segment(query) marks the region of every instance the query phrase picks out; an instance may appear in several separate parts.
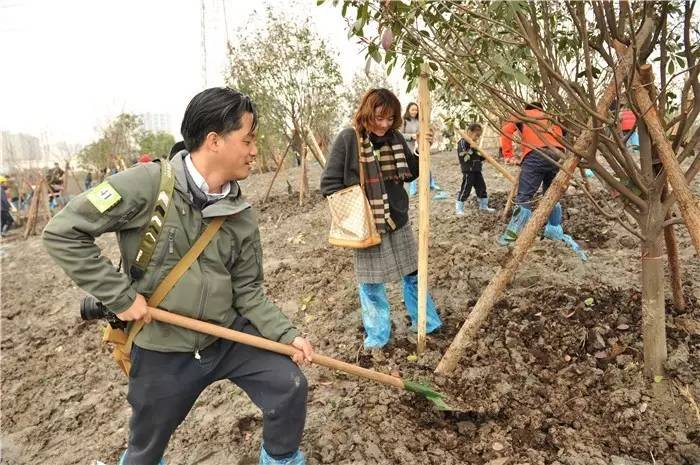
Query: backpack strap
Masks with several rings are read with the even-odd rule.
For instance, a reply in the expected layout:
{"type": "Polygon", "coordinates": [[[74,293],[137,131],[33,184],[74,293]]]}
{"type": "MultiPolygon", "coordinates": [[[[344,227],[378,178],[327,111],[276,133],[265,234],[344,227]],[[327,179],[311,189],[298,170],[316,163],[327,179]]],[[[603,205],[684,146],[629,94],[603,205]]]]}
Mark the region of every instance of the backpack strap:
{"type": "MultiPolygon", "coordinates": [[[[210,242],[218,231],[226,218],[224,215],[213,219],[195,243],[168,274],[160,283],[148,300],[148,306],[153,307],[157,307],[174,286],[199,256],[210,242]]],[[[142,328],[144,324],[144,320],[139,320],[133,324],[129,331],[128,337],[125,346],[126,353],[130,353],[134,338],[142,328]]]]}
{"type": "Polygon", "coordinates": [[[160,160],[161,172],[158,194],[154,205],[149,223],[142,233],[140,244],[134,263],[130,266],[129,273],[132,279],[138,280],[143,277],[154,252],[159,237],[162,231],[172,199],[174,187],[174,176],[172,167],[167,160],[160,160]]]}

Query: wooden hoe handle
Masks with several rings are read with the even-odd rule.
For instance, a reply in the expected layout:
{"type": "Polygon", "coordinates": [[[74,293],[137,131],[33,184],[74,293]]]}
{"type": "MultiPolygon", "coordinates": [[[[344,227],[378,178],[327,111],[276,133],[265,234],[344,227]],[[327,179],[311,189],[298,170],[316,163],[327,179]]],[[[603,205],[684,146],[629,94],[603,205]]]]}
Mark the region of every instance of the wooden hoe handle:
{"type": "MultiPolygon", "coordinates": [[[[162,322],[185,328],[205,334],[255,347],[288,356],[295,354],[299,350],[290,345],[280,343],[266,339],[187,317],[149,306],[149,311],[153,319],[162,322]]],[[[312,359],[315,364],[361,377],[399,388],[404,389],[404,382],[399,378],[337,360],[329,357],[314,353],[312,359]]]]}

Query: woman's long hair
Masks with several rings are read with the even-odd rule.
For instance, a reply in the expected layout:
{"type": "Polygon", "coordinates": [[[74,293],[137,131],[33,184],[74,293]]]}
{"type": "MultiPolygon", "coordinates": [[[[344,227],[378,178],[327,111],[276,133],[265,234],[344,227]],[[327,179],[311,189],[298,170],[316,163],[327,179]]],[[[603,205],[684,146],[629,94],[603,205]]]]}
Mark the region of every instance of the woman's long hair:
{"type": "MultiPolygon", "coordinates": [[[[414,106],[419,110],[418,104],[414,102],[410,102],[407,106],[404,114],[403,117],[404,124],[408,121],[412,119],[413,119],[410,115],[410,110],[412,106],[414,106]]],[[[418,113],[414,119],[418,119],[419,113],[418,113]]]]}

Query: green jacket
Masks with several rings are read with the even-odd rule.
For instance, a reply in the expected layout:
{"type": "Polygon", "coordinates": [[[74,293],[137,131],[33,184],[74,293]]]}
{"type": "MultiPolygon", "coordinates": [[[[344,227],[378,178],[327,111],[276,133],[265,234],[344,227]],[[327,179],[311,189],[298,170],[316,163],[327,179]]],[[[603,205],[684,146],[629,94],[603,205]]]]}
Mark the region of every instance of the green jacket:
{"type": "MultiPolygon", "coordinates": [[[[197,260],[182,277],[159,305],[162,309],[230,328],[237,315],[247,318],[265,338],[289,344],[299,334],[280,309],[266,299],[263,289],[262,254],[257,220],[250,205],[243,199],[238,184],[234,182],[229,195],[200,211],[193,206],[187,183],[183,158],[178,154],[171,161],[175,178],[175,187],[164,226],[147,270],[141,280],[135,281],[116,269],[95,244],[95,238],[107,232],[116,232],[125,271],[129,269],[140,245],[142,229],[148,224],[160,183],[160,166],[156,163],[141,164],[107,178],[108,182],[121,197],[121,201],[103,213],[89,200],[86,192],[77,197],[52,219],[43,232],[43,242],[49,254],[80,287],[100,300],[113,312],[119,313],[129,308],[138,292],[148,298],[159,283],[183,256],[214,217],[228,216],[221,228],[197,260]]],[[[196,352],[214,342],[216,338],[155,321],[144,326],[134,343],[145,349],[167,352],[196,352]]]]}

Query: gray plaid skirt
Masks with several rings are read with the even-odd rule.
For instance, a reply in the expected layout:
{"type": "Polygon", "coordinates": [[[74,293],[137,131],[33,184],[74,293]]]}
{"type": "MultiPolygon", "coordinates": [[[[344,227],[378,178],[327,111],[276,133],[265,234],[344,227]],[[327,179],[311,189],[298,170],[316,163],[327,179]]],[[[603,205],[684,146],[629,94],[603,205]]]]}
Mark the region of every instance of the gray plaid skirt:
{"type": "Polygon", "coordinates": [[[382,235],[382,241],[379,245],[364,249],[355,249],[354,262],[356,279],[360,283],[383,283],[400,280],[404,276],[417,270],[418,263],[417,254],[417,247],[410,223],[408,223],[399,229],[382,235]]]}

